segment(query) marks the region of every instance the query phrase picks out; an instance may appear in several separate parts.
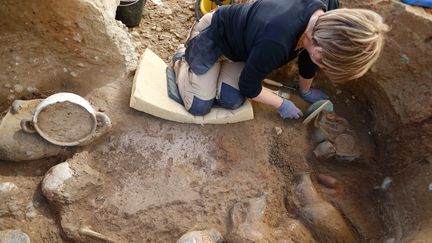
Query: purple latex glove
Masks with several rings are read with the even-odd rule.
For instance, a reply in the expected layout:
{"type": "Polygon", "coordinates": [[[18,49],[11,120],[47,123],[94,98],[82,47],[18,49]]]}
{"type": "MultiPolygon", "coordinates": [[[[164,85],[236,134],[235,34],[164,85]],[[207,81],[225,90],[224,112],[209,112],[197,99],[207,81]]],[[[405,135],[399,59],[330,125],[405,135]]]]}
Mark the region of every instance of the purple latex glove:
{"type": "Polygon", "coordinates": [[[285,119],[287,118],[292,119],[297,119],[303,116],[303,114],[301,110],[300,109],[296,107],[294,103],[286,99],[283,99],[283,103],[281,105],[278,109],[278,111],[281,117],[285,119]]]}
{"type": "Polygon", "coordinates": [[[330,98],[322,91],[323,90],[311,88],[310,90],[305,93],[304,94],[301,90],[300,93],[304,100],[310,103],[314,103],[320,100],[325,100],[330,98]]]}

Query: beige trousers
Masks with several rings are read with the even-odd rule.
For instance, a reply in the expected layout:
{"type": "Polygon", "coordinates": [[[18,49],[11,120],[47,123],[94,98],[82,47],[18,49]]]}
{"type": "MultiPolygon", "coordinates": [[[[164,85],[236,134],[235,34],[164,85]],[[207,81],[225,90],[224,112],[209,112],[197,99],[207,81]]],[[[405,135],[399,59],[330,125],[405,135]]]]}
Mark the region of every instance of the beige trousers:
{"type": "MultiPolygon", "coordinates": [[[[222,57],[205,73],[201,75],[194,74],[188,64],[183,58],[178,61],[174,64],[174,68],[176,75],[176,80],[180,94],[183,100],[185,107],[188,111],[191,107],[195,96],[196,97],[206,101],[220,98],[221,87],[223,82],[224,83],[238,90],[238,83],[241,72],[244,66],[244,62],[232,62],[227,59],[222,57]]],[[[199,21],[194,24],[190,30],[186,43],[186,48],[189,41],[210,25],[213,13],[208,13],[202,17],[199,21]]]]}

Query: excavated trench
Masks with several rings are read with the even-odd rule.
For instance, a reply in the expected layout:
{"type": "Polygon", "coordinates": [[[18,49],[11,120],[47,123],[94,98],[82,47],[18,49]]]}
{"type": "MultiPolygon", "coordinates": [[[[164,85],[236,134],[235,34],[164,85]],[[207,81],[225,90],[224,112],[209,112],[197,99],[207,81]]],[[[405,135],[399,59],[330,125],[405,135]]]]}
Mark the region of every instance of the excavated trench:
{"type": "MultiPolygon", "coordinates": [[[[1,26],[5,27],[0,37],[2,58],[0,66],[7,70],[0,75],[0,106],[3,120],[13,100],[39,98],[61,91],[75,92],[88,99],[95,108],[108,114],[113,122],[112,130],[89,145],[69,149],[53,147],[43,150],[51,156],[29,160],[24,159],[36,145],[47,146],[40,137],[22,137],[22,131],[2,130],[0,136],[0,230],[19,229],[29,235],[33,242],[95,242],[99,241],[130,242],[173,242],[189,230],[217,229],[228,242],[273,242],[290,239],[297,242],[429,242],[432,237],[432,95],[432,58],[429,54],[432,47],[431,13],[419,8],[413,8],[396,1],[342,1],[343,6],[371,8],[382,14],[391,27],[382,56],[364,78],[338,87],[331,85],[321,73],[317,85],[323,87],[330,96],[337,114],[349,122],[358,139],[362,154],[361,158],[350,162],[316,159],[312,152],[316,146],[311,137],[313,128],[298,121],[284,121],[269,107],[254,103],[255,120],[237,124],[201,126],[169,122],[133,110],[128,107],[132,79],[130,72],[136,64],[135,44],[139,55],[146,46],[168,61],[173,49],[185,38],[193,17],[192,3],[174,0],[166,1],[160,6],[147,3],[141,26],[127,30],[113,20],[117,1],[80,1],[21,2],[7,1],[0,7],[1,26]],[[337,178],[336,186],[325,186],[316,179],[320,173],[337,178]],[[49,180],[62,172],[71,174],[56,187],[47,186],[49,180]],[[246,209],[257,206],[261,209],[252,213],[246,209]],[[240,231],[242,225],[249,225],[249,231],[240,231]],[[66,5],[70,11],[61,11],[66,5]]],[[[295,79],[295,65],[289,65],[273,73],[271,78],[285,82],[295,79]]],[[[303,110],[308,106],[294,95],[294,99],[303,110]]]]}

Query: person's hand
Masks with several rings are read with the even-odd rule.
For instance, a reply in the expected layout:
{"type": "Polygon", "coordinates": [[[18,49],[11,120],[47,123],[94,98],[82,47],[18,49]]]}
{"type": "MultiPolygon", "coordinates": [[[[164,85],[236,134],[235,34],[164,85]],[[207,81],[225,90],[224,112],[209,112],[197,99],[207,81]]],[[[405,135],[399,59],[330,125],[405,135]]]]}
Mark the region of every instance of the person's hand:
{"type": "Polygon", "coordinates": [[[286,99],[283,99],[283,101],[281,105],[278,109],[278,111],[281,117],[285,119],[287,118],[292,119],[297,119],[303,116],[303,115],[302,111],[298,108],[296,107],[294,103],[286,99]]]}
{"type": "Polygon", "coordinates": [[[320,100],[325,100],[330,98],[322,91],[323,90],[311,88],[310,90],[304,93],[303,92],[299,90],[301,95],[305,101],[309,102],[310,103],[314,103],[320,100]]]}

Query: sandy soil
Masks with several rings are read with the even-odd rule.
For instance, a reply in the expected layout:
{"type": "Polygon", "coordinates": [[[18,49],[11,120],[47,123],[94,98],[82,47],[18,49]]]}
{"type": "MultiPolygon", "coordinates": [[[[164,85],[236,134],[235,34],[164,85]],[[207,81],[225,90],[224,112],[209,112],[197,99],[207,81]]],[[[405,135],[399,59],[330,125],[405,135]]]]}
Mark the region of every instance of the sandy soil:
{"type": "MultiPolygon", "coordinates": [[[[274,110],[266,106],[254,103],[256,119],[238,124],[202,126],[169,122],[128,108],[132,77],[94,90],[86,96],[97,109],[103,110],[111,117],[113,124],[112,132],[89,146],[79,149],[88,153],[86,163],[103,176],[104,183],[97,192],[67,205],[49,207],[39,188],[39,184],[47,170],[52,166],[70,157],[65,157],[15,164],[8,162],[0,162],[0,182],[14,182],[20,190],[4,199],[8,206],[2,210],[0,228],[18,227],[30,235],[34,242],[60,242],[66,240],[61,235],[84,241],[76,231],[81,227],[88,227],[119,242],[173,242],[188,230],[214,227],[225,235],[230,229],[227,221],[229,209],[238,201],[266,193],[268,197],[265,223],[273,227],[280,225],[289,217],[298,218],[298,211],[294,190],[294,177],[305,172],[311,173],[316,185],[316,175],[323,173],[334,176],[338,181],[337,189],[331,190],[317,185],[319,192],[340,211],[354,231],[361,242],[381,242],[388,237],[383,216],[380,210],[380,191],[376,189],[380,184],[383,176],[377,172],[374,141],[371,136],[369,113],[358,99],[347,91],[330,88],[326,90],[331,96],[339,115],[349,120],[360,141],[363,156],[359,161],[343,163],[334,160],[318,161],[311,154],[315,146],[310,137],[311,128],[303,125],[300,121],[282,120],[274,110]],[[28,216],[29,202],[34,205],[35,217],[28,216]],[[275,126],[283,129],[280,135],[275,134],[275,126]],[[61,234],[60,224],[66,232],[61,234]]],[[[187,31],[195,19],[193,11],[193,2],[180,0],[166,0],[163,5],[154,5],[150,0],[146,5],[141,26],[128,30],[137,45],[137,52],[142,53],[145,48],[150,48],[168,62],[178,44],[186,38],[187,31]]],[[[303,109],[308,106],[295,96],[295,100],[303,109]]]]}

